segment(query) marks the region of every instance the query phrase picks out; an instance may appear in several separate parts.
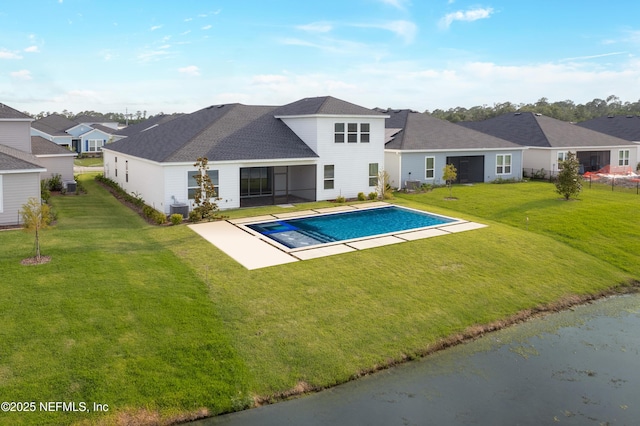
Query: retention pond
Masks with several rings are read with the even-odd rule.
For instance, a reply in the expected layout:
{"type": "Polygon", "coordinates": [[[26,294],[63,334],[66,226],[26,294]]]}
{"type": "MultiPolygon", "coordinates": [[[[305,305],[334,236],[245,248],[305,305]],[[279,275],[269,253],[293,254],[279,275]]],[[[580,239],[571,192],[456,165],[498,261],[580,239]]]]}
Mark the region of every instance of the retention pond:
{"type": "Polygon", "coordinates": [[[627,295],[605,299],[567,311],[542,317],[487,335],[483,338],[436,353],[418,361],[407,363],[322,392],[294,400],[192,423],[200,426],[223,425],[278,425],[293,424],[316,425],[338,424],[361,425],[581,425],[635,425],[640,417],[640,295],[627,295]]]}

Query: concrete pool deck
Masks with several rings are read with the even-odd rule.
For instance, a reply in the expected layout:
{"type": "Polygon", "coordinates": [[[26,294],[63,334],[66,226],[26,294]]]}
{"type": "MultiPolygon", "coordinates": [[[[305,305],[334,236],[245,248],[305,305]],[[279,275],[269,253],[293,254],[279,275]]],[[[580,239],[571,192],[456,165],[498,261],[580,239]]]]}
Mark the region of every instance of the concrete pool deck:
{"type": "Polygon", "coordinates": [[[440,236],[482,228],[488,226],[474,222],[460,221],[450,224],[439,225],[433,228],[410,231],[399,231],[391,234],[363,238],[355,241],[339,242],[308,248],[285,251],[268,242],[266,238],[247,232],[241,225],[251,223],[287,218],[303,217],[329,213],[380,207],[389,204],[382,202],[371,203],[349,206],[342,206],[260,216],[190,225],[187,226],[249,270],[285,264],[305,260],[334,255],[432,237],[440,236]]]}

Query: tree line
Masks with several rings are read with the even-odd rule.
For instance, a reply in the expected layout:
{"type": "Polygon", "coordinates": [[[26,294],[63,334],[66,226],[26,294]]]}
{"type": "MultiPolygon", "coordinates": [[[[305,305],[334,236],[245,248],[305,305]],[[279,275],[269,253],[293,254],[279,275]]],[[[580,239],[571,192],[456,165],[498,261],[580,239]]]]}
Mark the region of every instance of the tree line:
{"type": "Polygon", "coordinates": [[[514,112],[528,112],[539,113],[546,116],[569,122],[580,122],[599,117],[619,115],[640,115],[640,99],[636,102],[621,102],[617,96],[612,95],[604,99],[596,98],[584,104],[576,104],[570,100],[551,102],[545,96],[534,103],[526,103],[515,104],[510,102],[496,103],[492,106],[485,105],[469,108],[459,107],[451,108],[447,110],[437,109],[431,112],[425,111],[429,115],[452,122],[471,121],[479,121],[514,112]]]}
{"type": "Polygon", "coordinates": [[[36,120],[55,114],[60,115],[75,121],[76,118],[83,116],[88,116],[112,122],[117,122],[121,124],[135,124],[143,121],[153,116],[147,117],[147,111],[137,111],[134,113],[115,113],[111,112],[107,113],[102,113],[91,110],[83,111],[76,113],[64,109],[62,112],[57,112],[43,111],[37,114],[31,114],[28,112],[23,112],[36,120]]]}

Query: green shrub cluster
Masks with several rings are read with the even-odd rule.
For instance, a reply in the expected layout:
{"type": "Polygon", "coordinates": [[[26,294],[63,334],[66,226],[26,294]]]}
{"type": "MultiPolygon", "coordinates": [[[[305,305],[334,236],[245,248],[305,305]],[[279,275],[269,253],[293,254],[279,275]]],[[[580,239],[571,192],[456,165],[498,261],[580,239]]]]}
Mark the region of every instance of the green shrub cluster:
{"type": "Polygon", "coordinates": [[[363,192],[359,192],[357,196],[357,199],[360,201],[365,201],[366,199],[366,197],[364,193],[363,192]]]}
{"type": "Polygon", "coordinates": [[[377,197],[377,193],[375,192],[370,192],[368,195],[368,199],[371,200],[375,200],[377,197]]]}
{"type": "Polygon", "coordinates": [[[178,225],[182,223],[183,219],[183,218],[182,214],[175,213],[170,215],[170,221],[172,224],[173,225],[178,225]]]}
{"type": "Polygon", "coordinates": [[[159,225],[164,224],[167,218],[165,214],[148,205],[146,205],[142,197],[138,194],[129,194],[116,182],[108,178],[104,177],[104,175],[99,175],[94,178],[109,188],[115,197],[133,205],[139,209],[144,217],[149,219],[159,225]]]}

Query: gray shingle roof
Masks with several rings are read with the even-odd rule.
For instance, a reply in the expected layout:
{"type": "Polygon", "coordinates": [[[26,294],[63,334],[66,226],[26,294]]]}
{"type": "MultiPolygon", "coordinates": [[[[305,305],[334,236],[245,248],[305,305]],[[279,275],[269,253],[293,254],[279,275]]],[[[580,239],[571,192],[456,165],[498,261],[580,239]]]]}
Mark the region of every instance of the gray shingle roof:
{"type": "Polygon", "coordinates": [[[31,117],[8,106],[0,102],[0,119],[21,119],[19,120],[27,119],[31,119],[31,117]]]}
{"type": "Polygon", "coordinates": [[[584,128],[567,122],[529,112],[511,113],[478,122],[459,122],[458,125],[472,129],[514,142],[522,146],[562,148],[619,146],[630,145],[628,141],[584,128]]]}
{"type": "Polygon", "coordinates": [[[640,141],[640,116],[629,115],[631,116],[617,116],[601,117],[577,123],[578,126],[603,133],[629,141],[640,141]]]}
{"type": "Polygon", "coordinates": [[[138,123],[130,125],[117,131],[116,134],[122,136],[131,136],[172,120],[184,114],[170,114],[172,115],[160,114],[162,115],[157,115],[138,123]]]}
{"type": "Polygon", "coordinates": [[[386,121],[386,129],[402,129],[390,138],[385,147],[387,149],[410,150],[452,150],[467,149],[471,150],[482,149],[522,149],[523,147],[512,142],[470,129],[465,128],[425,114],[407,110],[389,110],[385,113],[390,116],[386,121]]]}
{"type": "Polygon", "coordinates": [[[203,155],[211,161],[229,161],[238,160],[292,158],[316,158],[317,156],[293,131],[280,120],[273,117],[279,108],[270,106],[250,106],[238,104],[212,106],[190,114],[186,114],[148,130],[109,144],[106,149],[160,162],[186,162],[193,161],[203,155]]]}
{"type": "Polygon", "coordinates": [[[92,124],[91,127],[92,128],[96,130],[99,130],[107,134],[112,135],[116,134],[118,130],[111,127],[105,126],[101,124],[92,124]]]}
{"type": "Polygon", "coordinates": [[[4,171],[21,170],[28,170],[33,169],[34,171],[44,168],[36,157],[29,153],[0,144],[0,170],[4,171]]]}
{"type": "Polygon", "coordinates": [[[32,153],[37,156],[38,155],[64,155],[75,156],[76,154],[68,149],[53,142],[47,140],[39,136],[31,136],[31,143],[32,153]]]}
{"type": "Polygon", "coordinates": [[[32,127],[45,133],[52,136],[69,136],[69,134],[65,131],[80,124],[58,114],[52,114],[36,121],[32,122],[32,127]]]}
{"type": "Polygon", "coordinates": [[[305,98],[281,107],[275,112],[275,117],[284,116],[311,115],[364,115],[368,116],[383,115],[382,113],[329,96],[322,97],[305,98]]]}

